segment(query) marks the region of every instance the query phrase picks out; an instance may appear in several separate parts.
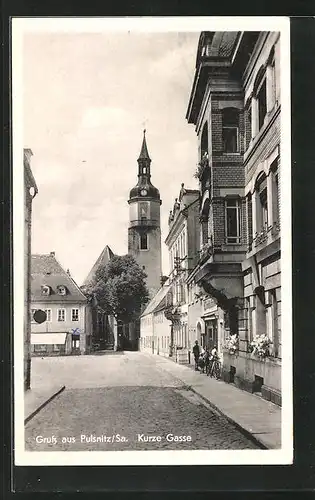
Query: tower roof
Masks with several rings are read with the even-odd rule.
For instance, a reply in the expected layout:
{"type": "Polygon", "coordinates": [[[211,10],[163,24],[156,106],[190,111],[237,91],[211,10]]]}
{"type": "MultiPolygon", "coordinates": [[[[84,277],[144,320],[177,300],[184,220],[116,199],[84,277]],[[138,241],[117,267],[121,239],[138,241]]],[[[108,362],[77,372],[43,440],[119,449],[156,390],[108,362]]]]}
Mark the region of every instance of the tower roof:
{"type": "Polygon", "coordinates": [[[143,134],[143,140],[141,149],[140,154],[138,160],[150,160],[150,159],[146,142],[146,138],[145,133],[146,135],[146,129],[144,129],[143,134]]]}
{"type": "Polygon", "coordinates": [[[157,200],[161,203],[159,190],[151,184],[151,175],[150,168],[151,160],[149,156],[146,140],[146,129],[143,132],[143,138],[142,145],[140,153],[138,160],[138,181],[135,187],[131,189],[129,197],[129,201],[141,198],[142,199],[148,198],[157,200]]]}

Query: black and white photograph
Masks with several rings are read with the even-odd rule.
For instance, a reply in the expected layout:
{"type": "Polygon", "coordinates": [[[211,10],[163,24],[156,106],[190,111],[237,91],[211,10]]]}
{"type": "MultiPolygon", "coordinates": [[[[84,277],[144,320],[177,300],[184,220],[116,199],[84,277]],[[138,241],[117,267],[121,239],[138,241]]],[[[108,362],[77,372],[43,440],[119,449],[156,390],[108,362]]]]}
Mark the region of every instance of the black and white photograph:
{"type": "Polygon", "coordinates": [[[289,19],[273,17],[223,18],[12,18],[13,181],[15,464],[22,465],[206,465],[291,464],[293,454],[291,257],[290,52],[289,19]]]}

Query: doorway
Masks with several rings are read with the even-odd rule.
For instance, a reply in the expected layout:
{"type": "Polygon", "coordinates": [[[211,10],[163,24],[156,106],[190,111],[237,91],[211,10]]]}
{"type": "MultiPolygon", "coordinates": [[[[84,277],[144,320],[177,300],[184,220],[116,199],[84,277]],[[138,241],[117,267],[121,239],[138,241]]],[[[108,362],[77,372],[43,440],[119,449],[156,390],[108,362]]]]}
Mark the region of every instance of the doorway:
{"type": "Polygon", "coordinates": [[[215,319],[206,322],[206,345],[210,351],[211,350],[212,350],[214,346],[218,347],[218,335],[217,320],[215,319]]]}
{"type": "Polygon", "coordinates": [[[80,354],[80,336],[78,335],[72,335],[71,350],[71,354],[76,355],[80,354]]]}

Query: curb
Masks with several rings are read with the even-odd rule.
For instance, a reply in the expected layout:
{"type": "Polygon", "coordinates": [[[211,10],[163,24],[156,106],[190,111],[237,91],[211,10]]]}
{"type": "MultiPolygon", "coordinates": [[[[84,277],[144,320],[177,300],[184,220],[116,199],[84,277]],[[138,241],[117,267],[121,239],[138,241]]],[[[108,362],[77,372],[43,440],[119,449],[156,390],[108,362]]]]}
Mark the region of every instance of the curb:
{"type": "Polygon", "coordinates": [[[208,399],[201,394],[195,389],[191,386],[188,386],[190,390],[196,394],[211,406],[213,410],[217,412],[229,422],[237,428],[242,434],[253,442],[257,445],[262,449],[266,450],[270,449],[260,440],[253,435],[253,434],[230,417],[226,415],[223,411],[208,399]]]}
{"type": "Polygon", "coordinates": [[[253,434],[236,421],[230,417],[225,414],[221,409],[208,399],[200,393],[190,385],[186,384],[186,383],[181,377],[176,375],[176,377],[182,381],[189,389],[196,394],[206,402],[209,406],[223,417],[235,427],[246,437],[256,444],[261,449],[266,450],[271,449],[263,443],[260,439],[256,438],[253,434]]]}
{"type": "Polygon", "coordinates": [[[65,386],[64,384],[58,391],[54,393],[36,409],[24,420],[24,425],[25,425],[37,414],[50,402],[62,392],[65,390],[65,386]]]}

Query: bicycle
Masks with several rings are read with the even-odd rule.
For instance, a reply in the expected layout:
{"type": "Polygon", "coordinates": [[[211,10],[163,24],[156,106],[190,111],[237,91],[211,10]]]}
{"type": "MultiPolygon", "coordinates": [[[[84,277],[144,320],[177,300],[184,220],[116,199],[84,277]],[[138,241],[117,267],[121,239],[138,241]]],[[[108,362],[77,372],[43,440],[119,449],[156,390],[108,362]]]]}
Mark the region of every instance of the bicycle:
{"type": "Polygon", "coordinates": [[[210,377],[214,377],[213,376],[217,379],[221,378],[221,364],[219,360],[218,359],[214,359],[211,364],[211,366],[209,370],[209,373],[206,374],[210,376],[210,377]]]}

